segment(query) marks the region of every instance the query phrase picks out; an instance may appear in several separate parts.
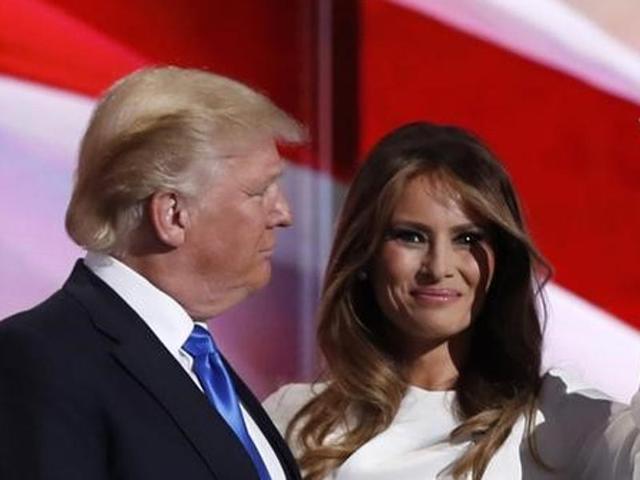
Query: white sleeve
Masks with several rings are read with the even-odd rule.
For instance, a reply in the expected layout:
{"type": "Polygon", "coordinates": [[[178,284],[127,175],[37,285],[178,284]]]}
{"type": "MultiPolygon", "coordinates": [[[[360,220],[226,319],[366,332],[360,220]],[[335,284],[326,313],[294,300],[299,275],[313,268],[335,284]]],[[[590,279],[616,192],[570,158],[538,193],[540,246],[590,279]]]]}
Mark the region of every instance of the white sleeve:
{"type": "MultiPolygon", "coordinates": [[[[289,384],[282,387],[273,393],[264,400],[263,406],[281,434],[285,436],[286,431],[289,424],[297,412],[309,401],[326,387],[326,383],[308,384],[302,384],[289,384]]],[[[300,446],[290,439],[287,439],[290,448],[295,458],[299,458],[300,454],[300,446]]],[[[334,470],[328,477],[323,480],[333,480],[336,474],[334,470]]],[[[295,431],[292,437],[295,438],[295,431]]]]}
{"type": "Polygon", "coordinates": [[[283,386],[266,398],[262,405],[283,437],[290,422],[298,411],[314,396],[319,392],[322,386],[318,387],[311,384],[288,384],[283,386]]]}
{"type": "Polygon", "coordinates": [[[552,460],[550,467],[566,472],[566,478],[576,478],[586,480],[619,479],[640,480],[640,394],[636,394],[630,406],[615,402],[604,394],[559,377],[552,378],[551,382],[545,378],[546,393],[542,397],[543,402],[541,409],[545,417],[545,423],[536,428],[536,437],[539,445],[544,445],[541,449],[542,459],[545,460],[545,455],[552,460]]]}

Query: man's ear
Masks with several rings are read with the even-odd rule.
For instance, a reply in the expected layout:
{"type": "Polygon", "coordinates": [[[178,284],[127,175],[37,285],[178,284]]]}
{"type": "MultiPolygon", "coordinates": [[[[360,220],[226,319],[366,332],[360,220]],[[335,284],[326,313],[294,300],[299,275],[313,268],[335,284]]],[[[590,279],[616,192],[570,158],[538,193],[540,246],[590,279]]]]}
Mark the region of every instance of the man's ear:
{"type": "Polygon", "coordinates": [[[171,247],[178,247],[184,242],[186,235],[186,230],[190,223],[189,213],[184,198],[173,192],[156,192],[151,196],[148,207],[150,223],[158,239],[163,243],[171,247]]]}

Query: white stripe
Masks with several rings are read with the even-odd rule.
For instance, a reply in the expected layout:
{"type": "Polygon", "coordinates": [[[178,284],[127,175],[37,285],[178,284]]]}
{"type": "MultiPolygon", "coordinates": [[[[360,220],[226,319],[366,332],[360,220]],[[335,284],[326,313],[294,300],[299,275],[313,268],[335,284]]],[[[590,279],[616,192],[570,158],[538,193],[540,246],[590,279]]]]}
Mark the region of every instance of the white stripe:
{"type": "Polygon", "coordinates": [[[90,99],[52,88],[0,75],[0,188],[8,200],[0,204],[0,216],[5,222],[0,241],[0,265],[21,265],[20,278],[16,278],[9,267],[0,270],[0,301],[0,318],[19,309],[28,307],[42,300],[43,292],[50,294],[63,282],[74,260],[80,253],[80,249],[69,240],[64,229],[64,213],[68,202],[77,146],[94,104],[90,99]],[[28,284],[30,288],[12,291],[15,283],[28,284]]]}
{"type": "Polygon", "coordinates": [[[0,75],[0,109],[2,113],[0,117],[0,129],[9,132],[14,132],[23,137],[31,138],[35,143],[51,146],[57,150],[65,152],[64,164],[71,169],[75,166],[75,162],[77,147],[87,125],[95,103],[93,99],[63,90],[6,76],[0,75]]]}
{"type": "Polygon", "coordinates": [[[640,333],[620,320],[556,284],[551,284],[545,289],[550,309],[545,334],[545,345],[543,357],[544,368],[560,368],[577,374],[587,383],[624,402],[629,402],[633,394],[637,390],[640,377],[640,333]]]}
{"type": "Polygon", "coordinates": [[[579,78],[593,86],[640,105],[640,54],[612,36],[578,11],[557,0],[538,0],[534,1],[512,0],[462,0],[454,1],[432,0],[392,0],[395,4],[403,6],[493,42],[519,54],[579,78]]]}

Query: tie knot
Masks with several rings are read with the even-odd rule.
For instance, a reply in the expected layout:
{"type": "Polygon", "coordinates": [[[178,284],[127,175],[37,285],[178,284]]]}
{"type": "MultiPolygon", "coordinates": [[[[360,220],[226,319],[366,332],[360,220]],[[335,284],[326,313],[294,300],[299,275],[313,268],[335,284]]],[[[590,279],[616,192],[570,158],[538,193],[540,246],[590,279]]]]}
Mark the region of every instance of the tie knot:
{"type": "Polygon", "coordinates": [[[195,325],[192,332],[183,346],[183,349],[189,353],[193,357],[198,357],[218,352],[214,341],[209,332],[201,326],[195,325]]]}

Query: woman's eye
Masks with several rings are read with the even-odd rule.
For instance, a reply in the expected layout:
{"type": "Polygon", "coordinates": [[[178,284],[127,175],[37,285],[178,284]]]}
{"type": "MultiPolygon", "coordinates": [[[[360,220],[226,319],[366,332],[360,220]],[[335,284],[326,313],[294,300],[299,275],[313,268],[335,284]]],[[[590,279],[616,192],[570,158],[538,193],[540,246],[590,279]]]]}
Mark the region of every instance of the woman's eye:
{"type": "Polygon", "coordinates": [[[464,232],[456,237],[456,243],[463,245],[468,246],[476,245],[484,239],[484,234],[481,232],[464,232]]]}
{"type": "Polygon", "coordinates": [[[401,229],[392,231],[391,236],[392,239],[398,240],[404,243],[411,244],[420,244],[425,243],[427,239],[424,234],[415,231],[409,230],[405,230],[401,229]]]}

